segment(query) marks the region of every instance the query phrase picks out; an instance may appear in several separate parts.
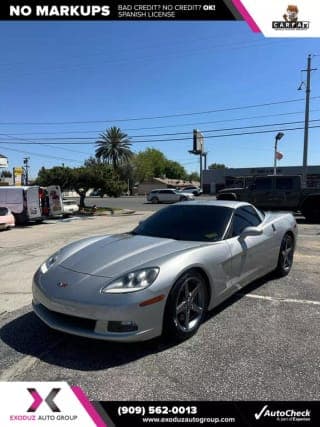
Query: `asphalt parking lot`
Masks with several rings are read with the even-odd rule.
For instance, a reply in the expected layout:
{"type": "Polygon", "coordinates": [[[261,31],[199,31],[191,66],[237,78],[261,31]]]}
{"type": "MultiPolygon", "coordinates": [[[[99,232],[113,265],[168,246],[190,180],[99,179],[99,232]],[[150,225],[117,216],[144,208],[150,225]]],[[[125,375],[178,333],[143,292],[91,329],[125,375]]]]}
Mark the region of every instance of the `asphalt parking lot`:
{"type": "Polygon", "coordinates": [[[138,212],[131,216],[90,217],[71,221],[52,221],[0,233],[0,265],[1,269],[0,300],[0,353],[0,381],[64,380],[72,384],[81,386],[91,400],[318,400],[320,389],[320,276],[319,272],[320,240],[320,225],[307,224],[299,218],[299,239],[293,269],[288,277],[276,280],[269,276],[250,285],[211,313],[194,338],[178,345],[157,340],[140,344],[117,344],[80,338],[52,331],[36,318],[31,309],[31,277],[38,265],[51,253],[66,243],[89,235],[127,231],[151,212],[138,212]]]}

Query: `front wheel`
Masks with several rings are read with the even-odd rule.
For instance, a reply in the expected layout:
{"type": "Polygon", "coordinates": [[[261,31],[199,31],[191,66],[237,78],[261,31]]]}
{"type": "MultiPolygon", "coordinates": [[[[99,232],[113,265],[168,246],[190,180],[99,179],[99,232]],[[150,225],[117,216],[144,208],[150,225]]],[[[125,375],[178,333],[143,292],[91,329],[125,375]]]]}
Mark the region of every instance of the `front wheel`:
{"type": "Polygon", "coordinates": [[[169,295],[165,310],[163,330],[164,334],[179,341],[182,341],[189,338],[197,332],[205,316],[208,300],[208,295],[206,285],[203,277],[198,271],[191,270],[181,276],[174,285],[169,295]]]}
{"type": "Polygon", "coordinates": [[[153,204],[157,204],[159,201],[157,197],[153,197],[151,200],[151,201],[153,204]]]}
{"type": "Polygon", "coordinates": [[[276,276],[281,277],[288,275],[291,269],[293,263],[294,249],[294,241],[293,236],[287,233],[283,238],[283,239],[281,243],[277,266],[275,272],[276,276]]]}

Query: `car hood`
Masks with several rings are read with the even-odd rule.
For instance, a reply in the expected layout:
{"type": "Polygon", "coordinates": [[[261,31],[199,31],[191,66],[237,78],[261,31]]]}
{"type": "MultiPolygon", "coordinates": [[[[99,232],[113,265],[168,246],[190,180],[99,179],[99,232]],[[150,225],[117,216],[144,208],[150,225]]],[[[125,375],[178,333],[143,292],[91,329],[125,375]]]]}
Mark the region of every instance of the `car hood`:
{"type": "Polygon", "coordinates": [[[161,257],[170,255],[188,249],[195,248],[204,244],[200,242],[178,241],[170,239],[127,234],[121,234],[102,237],[88,240],[87,245],[84,241],[79,242],[79,245],[75,244],[69,252],[65,253],[60,262],[60,266],[76,272],[112,278],[130,270],[136,269],[143,265],[158,266],[157,261],[161,257]]]}

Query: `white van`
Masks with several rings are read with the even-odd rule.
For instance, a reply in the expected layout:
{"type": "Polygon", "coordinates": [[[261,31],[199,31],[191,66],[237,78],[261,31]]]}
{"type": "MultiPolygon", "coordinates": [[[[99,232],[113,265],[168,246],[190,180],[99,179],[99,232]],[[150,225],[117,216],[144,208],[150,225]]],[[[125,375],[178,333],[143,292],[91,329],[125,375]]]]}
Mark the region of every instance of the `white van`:
{"type": "Polygon", "coordinates": [[[45,188],[47,194],[49,206],[49,211],[48,216],[53,216],[53,217],[62,215],[63,213],[63,206],[62,195],[61,191],[60,186],[56,185],[52,185],[45,188]]]}
{"type": "Polygon", "coordinates": [[[40,207],[39,190],[39,186],[29,186],[31,187],[21,186],[17,187],[11,186],[0,187],[0,206],[9,208],[14,215],[17,224],[24,224],[30,221],[38,221],[42,220],[42,215],[40,207]]]}

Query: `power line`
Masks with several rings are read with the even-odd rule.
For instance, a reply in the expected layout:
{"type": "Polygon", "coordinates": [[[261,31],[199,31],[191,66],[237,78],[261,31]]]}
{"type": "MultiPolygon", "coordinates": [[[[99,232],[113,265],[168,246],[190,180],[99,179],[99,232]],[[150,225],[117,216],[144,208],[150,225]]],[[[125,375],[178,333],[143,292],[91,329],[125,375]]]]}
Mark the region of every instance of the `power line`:
{"type": "MultiPolygon", "coordinates": [[[[15,138],[14,135],[6,134],[1,133],[0,135],[8,136],[16,139],[20,141],[26,141],[26,143],[34,144],[38,144],[50,146],[54,146],[60,144],[93,144],[97,141],[91,141],[84,137],[72,137],[38,138],[31,139],[19,138],[15,138]],[[63,139],[64,143],[54,142],[51,144],[40,143],[34,141],[48,141],[46,140],[59,141],[63,139]],[[72,142],[65,142],[68,140],[86,140],[86,142],[72,142]]],[[[267,127],[274,126],[280,127],[290,125],[303,123],[303,121],[294,121],[292,122],[285,122],[268,124],[260,125],[254,125],[241,127],[223,128],[214,129],[208,130],[202,130],[202,133],[217,132],[240,130],[259,128],[263,128],[267,127]]],[[[140,135],[132,136],[132,138],[141,138],[152,137],[169,136],[186,135],[190,135],[186,138],[182,138],[178,139],[174,138],[157,140],[153,139],[146,141],[132,141],[133,144],[137,144],[141,142],[156,142],[176,140],[188,140],[192,138],[191,132],[177,132],[175,133],[154,134],[148,135],[140,135]]],[[[310,120],[310,122],[319,122],[320,119],[316,119],[314,120],[310,120]]],[[[206,136],[207,138],[211,136],[206,136]]]]}
{"type": "MultiPolygon", "coordinates": [[[[51,144],[47,144],[43,143],[42,145],[51,148],[55,148],[59,150],[62,150],[76,153],[80,154],[84,154],[88,156],[90,156],[90,154],[78,150],[74,150],[69,148],[63,147],[55,147],[55,146],[51,144]]],[[[18,137],[14,136],[16,135],[5,134],[1,133],[0,135],[3,135],[13,139],[21,141],[25,141],[29,143],[32,143],[33,141],[29,139],[18,137]]],[[[16,141],[12,141],[12,143],[14,142],[16,141]]],[[[1,140],[0,143],[2,143],[1,140]]]]}
{"type": "MultiPolygon", "coordinates": [[[[52,122],[0,122],[0,125],[54,125],[77,124],[102,123],[118,122],[139,121],[146,120],[163,119],[175,117],[184,117],[198,115],[208,114],[221,112],[232,111],[254,108],[276,105],[305,101],[302,97],[297,99],[287,100],[281,101],[277,101],[266,103],[243,106],[236,107],[232,107],[210,110],[198,112],[182,113],[177,113],[168,115],[139,117],[103,120],[76,121],[52,122]]],[[[320,98],[320,96],[316,96],[311,99],[316,99],[320,98]]]]}
{"type": "MultiPolygon", "coordinates": [[[[170,128],[177,127],[198,126],[204,124],[222,123],[227,122],[240,121],[261,118],[265,118],[283,116],[291,115],[304,114],[304,111],[295,111],[297,112],[292,112],[272,114],[251,116],[234,118],[230,119],[223,119],[211,121],[187,123],[183,124],[167,125],[147,127],[137,128],[127,128],[123,129],[127,132],[130,131],[146,130],[155,129],[170,128]]],[[[103,131],[99,129],[97,130],[78,130],[68,131],[34,132],[15,132],[15,135],[44,135],[67,134],[74,134],[93,133],[97,134],[103,131]]],[[[316,109],[314,110],[310,110],[310,112],[319,112],[320,109],[316,109]]]]}
{"type": "Polygon", "coordinates": [[[49,158],[66,161],[78,163],[82,163],[82,161],[77,161],[77,160],[60,157],[51,155],[43,155],[39,153],[22,150],[10,148],[11,147],[1,146],[4,148],[9,151],[12,151],[21,153],[25,154],[29,154],[33,156],[42,157],[47,159],[49,158]]]}
{"type": "MultiPolygon", "coordinates": [[[[249,132],[231,133],[227,134],[213,135],[207,135],[206,138],[207,139],[226,137],[238,136],[247,135],[261,134],[278,132],[279,128],[269,130],[265,130],[249,132]]],[[[132,143],[146,143],[161,142],[184,141],[191,141],[193,137],[189,137],[181,138],[159,139],[139,141],[132,143]]],[[[21,145],[46,145],[41,142],[22,142],[4,141],[0,141],[0,143],[11,144],[13,143],[21,145]]],[[[60,145],[83,145],[92,144],[95,142],[55,142],[53,146],[60,145]]],[[[305,129],[302,127],[296,127],[292,128],[281,128],[282,131],[291,131],[305,129]]],[[[308,127],[311,129],[316,128],[320,128],[320,125],[316,125],[308,127]]]]}
{"type": "MultiPolygon", "coordinates": [[[[229,131],[236,130],[257,128],[275,126],[281,126],[295,124],[303,123],[303,121],[294,121],[292,122],[288,122],[265,124],[255,125],[239,127],[225,128],[214,129],[206,130],[201,130],[202,133],[214,132],[229,131]]],[[[88,141],[88,137],[42,137],[36,138],[28,139],[28,141],[45,141],[50,140],[54,141],[63,140],[65,141],[70,140],[87,140],[90,144],[93,141],[88,141]]],[[[129,138],[139,138],[154,137],[167,136],[186,135],[190,135],[190,131],[186,132],[181,132],[169,133],[155,134],[133,135],[129,138]]],[[[316,119],[314,120],[310,120],[310,122],[316,122],[320,121],[320,119],[316,119]]],[[[8,134],[0,134],[0,135],[11,136],[8,134]]],[[[21,138],[15,138],[18,139],[23,139],[21,138]]],[[[136,141],[137,144],[139,141],[136,141]]]]}

